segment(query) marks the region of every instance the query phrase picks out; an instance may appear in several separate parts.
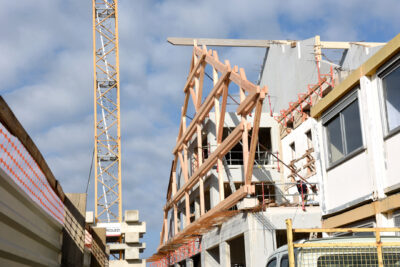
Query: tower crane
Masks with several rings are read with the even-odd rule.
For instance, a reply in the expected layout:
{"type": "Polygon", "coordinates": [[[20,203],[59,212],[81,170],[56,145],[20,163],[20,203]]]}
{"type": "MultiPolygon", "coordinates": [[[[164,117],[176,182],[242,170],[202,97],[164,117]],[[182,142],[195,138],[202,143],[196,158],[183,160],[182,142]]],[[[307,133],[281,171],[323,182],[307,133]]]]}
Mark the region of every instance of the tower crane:
{"type": "Polygon", "coordinates": [[[94,88],[94,133],[95,145],[94,151],[95,173],[95,219],[96,223],[104,223],[109,224],[122,222],[121,168],[120,101],[119,58],[118,31],[118,5],[117,0],[92,0],[93,12],[93,44],[94,88]]]}

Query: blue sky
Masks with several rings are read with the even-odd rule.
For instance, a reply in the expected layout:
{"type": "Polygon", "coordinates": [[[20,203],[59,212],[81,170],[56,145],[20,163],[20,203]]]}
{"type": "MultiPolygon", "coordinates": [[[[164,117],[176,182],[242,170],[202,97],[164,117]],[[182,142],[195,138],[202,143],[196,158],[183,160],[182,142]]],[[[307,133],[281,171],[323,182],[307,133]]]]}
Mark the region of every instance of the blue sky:
{"type": "MultiPolygon", "coordinates": [[[[187,47],[174,47],[166,42],[167,37],[247,38],[252,39],[305,39],[319,34],[322,40],[343,41],[388,41],[398,33],[400,2],[395,0],[381,1],[320,1],[267,1],[258,0],[250,1],[232,0],[228,1],[138,0],[119,0],[121,94],[123,209],[140,209],[140,219],[147,222],[147,233],[143,240],[148,245],[144,256],[148,257],[156,250],[161,229],[162,209],[165,199],[173,148],[179,124],[179,116],[183,99],[182,89],[186,79],[191,58],[191,49],[187,47]]],[[[58,180],[60,180],[65,192],[84,192],[89,171],[93,144],[93,117],[91,0],[46,1],[42,0],[32,1],[26,0],[10,1],[0,0],[2,8],[0,12],[0,50],[2,57],[0,64],[1,82],[0,91],[40,149],[58,180]]],[[[229,59],[233,65],[244,67],[250,80],[257,81],[265,49],[234,48],[230,49],[217,49],[221,59],[229,59]]],[[[89,189],[88,209],[93,209],[93,179],[89,189]]]]}

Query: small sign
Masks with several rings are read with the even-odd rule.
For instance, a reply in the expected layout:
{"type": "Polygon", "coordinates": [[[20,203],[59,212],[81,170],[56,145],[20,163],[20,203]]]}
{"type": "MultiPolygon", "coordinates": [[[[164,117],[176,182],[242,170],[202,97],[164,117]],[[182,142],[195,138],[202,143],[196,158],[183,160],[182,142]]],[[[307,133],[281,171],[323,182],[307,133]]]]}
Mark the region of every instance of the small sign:
{"type": "Polygon", "coordinates": [[[106,228],[106,236],[120,236],[121,234],[121,224],[119,223],[100,223],[96,226],[99,227],[106,228]]]}

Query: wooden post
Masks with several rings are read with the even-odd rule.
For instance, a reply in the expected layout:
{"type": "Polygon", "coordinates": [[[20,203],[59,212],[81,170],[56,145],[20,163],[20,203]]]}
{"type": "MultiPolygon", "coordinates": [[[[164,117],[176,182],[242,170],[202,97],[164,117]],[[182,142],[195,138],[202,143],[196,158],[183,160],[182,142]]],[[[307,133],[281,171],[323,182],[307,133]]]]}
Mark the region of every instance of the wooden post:
{"type": "MultiPolygon", "coordinates": [[[[197,154],[198,162],[198,167],[199,169],[203,161],[202,152],[202,142],[201,131],[201,127],[198,123],[197,128],[197,141],[198,151],[197,149],[198,156],[197,154]]],[[[204,190],[204,182],[202,174],[199,180],[199,184],[200,204],[200,216],[202,216],[205,212],[204,190]]]]}
{"type": "Polygon", "coordinates": [[[248,160],[247,171],[245,177],[245,184],[250,186],[252,178],[254,162],[256,149],[258,142],[258,138],[259,126],[261,117],[262,105],[262,100],[261,95],[260,93],[260,97],[257,101],[255,109],[255,112],[253,124],[252,135],[251,139],[249,156],[248,160]]]}
{"type": "MultiPolygon", "coordinates": [[[[177,190],[176,172],[177,162],[178,158],[178,154],[175,155],[173,170],[172,177],[172,197],[176,194],[177,190]]],[[[174,234],[175,236],[178,232],[177,219],[177,208],[175,203],[173,206],[174,225],[174,234]]]]}
{"type": "Polygon", "coordinates": [[[287,239],[288,251],[289,267],[295,267],[294,247],[293,241],[293,237],[292,220],[290,219],[286,219],[287,233],[287,239]]]}
{"type": "MultiPolygon", "coordinates": [[[[244,126],[244,130],[242,134],[242,148],[244,171],[244,180],[245,178],[247,173],[248,163],[248,152],[249,154],[248,145],[248,135],[247,120],[247,116],[242,115],[241,118],[241,122],[242,122],[244,126]]],[[[245,94],[243,88],[239,87],[240,95],[240,103],[242,103],[245,99],[245,94]]],[[[240,75],[242,79],[247,80],[244,70],[241,67],[240,71],[240,75]]]]}
{"type": "MultiPolygon", "coordinates": [[[[202,63],[200,73],[200,79],[196,77],[195,78],[195,91],[197,98],[195,106],[196,112],[198,111],[201,105],[202,93],[202,89],[204,81],[205,65],[205,63],[202,63]]],[[[202,128],[200,122],[196,125],[197,143],[197,159],[198,161],[197,168],[201,168],[200,167],[203,161],[202,150],[202,136],[201,132],[202,128]]],[[[199,180],[200,207],[200,216],[202,216],[205,212],[204,189],[204,181],[202,175],[199,180]]],[[[195,56],[194,61],[195,64],[197,64],[199,59],[195,56]]],[[[205,45],[202,50],[206,50],[205,45]]]]}
{"type": "Polygon", "coordinates": [[[163,239],[163,243],[167,241],[168,239],[168,211],[167,209],[164,213],[164,225],[163,229],[164,233],[163,239]]]}
{"type": "Polygon", "coordinates": [[[375,233],[376,239],[377,252],[378,260],[378,265],[379,267],[383,267],[384,266],[383,261],[382,249],[382,245],[380,231],[379,229],[376,229],[375,233]]]}
{"type": "MultiPolygon", "coordinates": [[[[223,169],[223,163],[221,158],[218,158],[217,163],[217,171],[219,186],[219,199],[221,202],[224,198],[224,190],[223,169]]],[[[215,122],[215,136],[218,137],[220,128],[219,126],[220,120],[219,122],[220,114],[220,109],[219,96],[215,96],[214,99],[215,122]]],[[[218,71],[213,66],[213,83],[214,87],[217,84],[218,80],[218,71]]],[[[218,60],[218,56],[216,51],[214,51],[214,57],[217,61],[218,60]]],[[[217,149],[220,144],[220,141],[219,143],[217,139],[217,149]]],[[[223,126],[222,129],[223,131],[223,126]]]]}
{"type": "Polygon", "coordinates": [[[320,37],[321,36],[317,35],[315,37],[315,46],[314,50],[315,54],[315,57],[318,62],[319,65],[319,61],[320,62],[322,58],[321,45],[320,37]]]}
{"type": "MultiPolygon", "coordinates": [[[[185,216],[186,218],[185,227],[189,225],[190,223],[190,202],[189,195],[188,191],[185,191],[185,216]]],[[[189,178],[188,167],[187,150],[187,146],[185,143],[183,147],[183,151],[184,149],[183,163],[185,167],[183,170],[184,172],[185,183],[187,183],[189,178]]]]}
{"type": "Polygon", "coordinates": [[[178,234],[178,221],[177,210],[177,206],[174,202],[173,208],[174,218],[174,236],[178,234]]]}

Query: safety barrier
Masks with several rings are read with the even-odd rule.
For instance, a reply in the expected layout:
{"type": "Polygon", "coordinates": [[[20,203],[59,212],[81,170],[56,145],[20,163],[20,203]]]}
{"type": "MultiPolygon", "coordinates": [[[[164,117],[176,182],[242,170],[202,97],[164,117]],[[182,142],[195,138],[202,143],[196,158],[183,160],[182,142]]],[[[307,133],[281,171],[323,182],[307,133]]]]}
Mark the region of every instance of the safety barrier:
{"type": "Polygon", "coordinates": [[[178,248],[178,249],[171,253],[167,255],[162,259],[155,262],[150,263],[150,267],[167,267],[174,264],[193,256],[201,252],[201,240],[202,239],[198,238],[195,240],[193,240],[186,244],[178,248]]]}
{"type": "Polygon", "coordinates": [[[19,139],[14,136],[0,123],[0,167],[8,176],[12,178],[17,185],[36,203],[55,219],[62,224],[64,224],[64,204],[55,193],[48,182],[44,174],[36,162],[19,140],[19,139]]]}
{"type": "Polygon", "coordinates": [[[355,267],[362,266],[399,266],[400,262],[400,237],[396,236],[400,232],[400,228],[345,228],[323,229],[292,229],[292,220],[286,220],[287,228],[288,252],[288,266],[292,267],[297,266],[351,266],[355,267]],[[353,236],[349,238],[319,240],[297,243],[293,242],[293,233],[311,233],[309,234],[322,233],[331,234],[333,233],[347,235],[357,233],[369,234],[369,237],[353,236]],[[390,233],[391,236],[381,237],[382,232],[390,233]]]}

